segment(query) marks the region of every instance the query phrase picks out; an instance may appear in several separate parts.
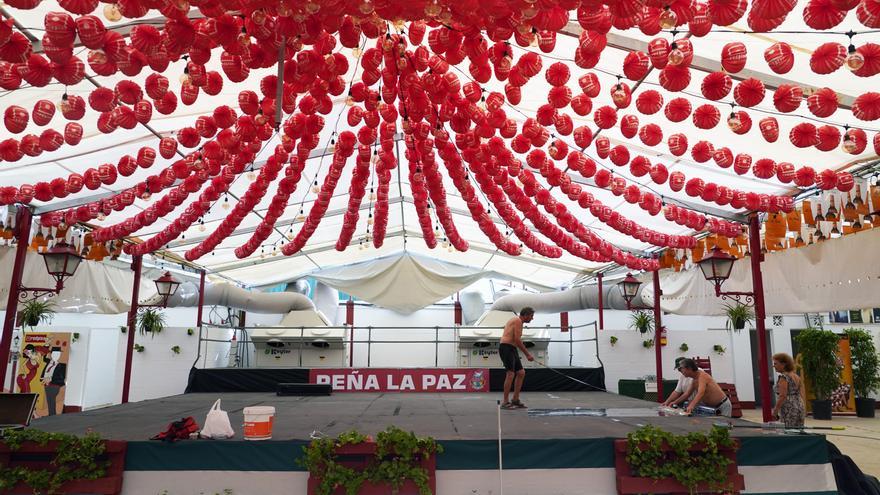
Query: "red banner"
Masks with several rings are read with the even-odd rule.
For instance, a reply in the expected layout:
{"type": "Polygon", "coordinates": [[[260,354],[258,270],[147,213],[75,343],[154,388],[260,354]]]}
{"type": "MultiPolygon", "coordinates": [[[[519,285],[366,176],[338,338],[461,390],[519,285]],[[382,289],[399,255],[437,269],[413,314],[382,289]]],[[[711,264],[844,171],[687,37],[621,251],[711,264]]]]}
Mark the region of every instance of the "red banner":
{"type": "Polygon", "coordinates": [[[334,392],[489,392],[489,370],[478,368],[428,369],[363,368],[365,369],[310,369],[309,382],[315,384],[330,384],[334,392]]]}

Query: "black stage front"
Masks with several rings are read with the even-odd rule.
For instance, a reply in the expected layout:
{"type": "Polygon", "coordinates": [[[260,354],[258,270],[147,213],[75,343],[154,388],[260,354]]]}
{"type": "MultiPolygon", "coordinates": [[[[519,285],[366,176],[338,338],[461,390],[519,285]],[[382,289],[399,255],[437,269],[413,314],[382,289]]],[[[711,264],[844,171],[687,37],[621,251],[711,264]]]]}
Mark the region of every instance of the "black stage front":
{"type": "MultiPolygon", "coordinates": [[[[222,398],[222,408],[228,412],[237,439],[241,439],[244,406],[275,406],[273,440],[308,439],[314,431],[333,436],[352,429],[367,433],[376,433],[391,424],[442,440],[463,440],[498,439],[497,401],[501,395],[496,393],[340,393],[319,397],[279,397],[270,393],[192,393],[35,420],[32,425],[41,430],[80,434],[93,430],[106,438],[132,441],[145,440],[165,429],[170,421],[192,415],[201,426],[210,407],[217,398],[222,398]]],[[[608,417],[531,415],[525,410],[502,411],[503,438],[528,439],[547,439],[624,438],[629,431],[649,422],[675,434],[708,430],[716,418],[660,417],[656,415],[656,404],[606,392],[529,392],[522,395],[523,401],[535,412],[540,409],[566,413],[577,411],[608,409],[608,417]]],[[[761,430],[736,429],[736,436],[761,434],[761,430]]],[[[735,424],[752,424],[734,419],[735,424]]]]}
{"type": "MultiPolygon", "coordinates": [[[[192,368],[185,393],[261,392],[276,392],[278,383],[308,383],[310,370],[306,368],[222,368],[202,369],[192,368]]],[[[523,386],[523,391],[533,392],[538,391],[550,392],[559,391],[592,391],[605,389],[605,377],[603,368],[528,368],[526,372],[526,379],[523,386]],[[582,384],[565,377],[574,378],[588,385],[582,384]]],[[[490,391],[499,392],[503,390],[505,372],[504,368],[491,368],[490,373],[490,391]]]]}

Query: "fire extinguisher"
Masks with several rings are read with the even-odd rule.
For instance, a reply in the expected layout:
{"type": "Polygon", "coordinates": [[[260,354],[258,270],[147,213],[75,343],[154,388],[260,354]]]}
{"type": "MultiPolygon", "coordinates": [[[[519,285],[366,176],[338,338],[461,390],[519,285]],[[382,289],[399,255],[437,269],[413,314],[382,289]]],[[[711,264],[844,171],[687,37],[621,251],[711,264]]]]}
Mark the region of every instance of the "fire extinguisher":
{"type": "Polygon", "coordinates": [[[667,344],[667,330],[665,326],[661,326],[660,338],[660,342],[661,346],[666,346],[667,344]]]}

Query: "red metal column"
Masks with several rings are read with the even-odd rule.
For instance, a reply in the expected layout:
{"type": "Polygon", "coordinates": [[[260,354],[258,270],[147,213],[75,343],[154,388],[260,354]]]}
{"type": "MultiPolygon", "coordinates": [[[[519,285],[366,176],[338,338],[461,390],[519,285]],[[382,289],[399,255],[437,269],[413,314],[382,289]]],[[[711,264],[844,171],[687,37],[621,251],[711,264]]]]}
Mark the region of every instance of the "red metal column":
{"type": "Polygon", "coordinates": [[[603,274],[599,272],[597,276],[598,286],[598,326],[599,330],[604,330],[604,318],[603,295],[603,274]]]}
{"type": "Polygon", "coordinates": [[[13,333],[17,312],[18,298],[29,241],[32,218],[30,210],[24,207],[19,207],[16,218],[17,240],[17,245],[5,312],[2,336],[0,336],[0,390],[5,382],[6,373],[13,333]]]}
{"type": "Polygon", "coordinates": [[[757,213],[750,218],[749,228],[751,268],[755,306],[755,321],[758,343],[758,366],[761,390],[761,397],[763,421],[768,422],[772,421],[772,399],[768,365],[768,354],[766,340],[764,293],[761,266],[763,259],[760,237],[760,223],[757,213]]]}
{"type": "Polygon", "coordinates": [[[350,336],[349,359],[349,367],[353,367],[354,334],[354,305],[353,301],[350,297],[346,304],[346,317],[345,324],[349,326],[350,336]]]}
{"type": "Polygon", "coordinates": [[[462,308],[460,302],[460,298],[457,293],[456,298],[454,305],[454,325],[461,326],[463,319],[462,312],[462,308]]]}
{"type": "Polygon", "coordinates": [[[142,265],[142,255],[137,255],[132,258],[131,268],[134,274],[131,302],[127,320],[128,334],[126,353],[122,399],[123,404],[127,403],[129,399],[131,380],[131,373],[134,342],[136,330],[139,298],[139,289],[141,277],[142,265]]]}
{"type": "Polygon", "coordinates": [[[655,337],[655,354],[656,368],[657,384],[658,402],[662,403],[664,401],[663,392],[662,353],[662,345],[661,341],[662,331],[662,324],[660,304],[660,297],[662,293],[660,286],[659,274],[659,270],[654,270],[653,275],[654,305],[653,304],[654,315],[655,337]]]}
{"type": "Polygon", "coordinates": [[[197,327],[201,328],[202,324],[203,310],[204,299],[205,283],[205,277],[206,275],[204,270],[201,270],[200,273],[199,294],[197,310],[197,327]]]}
{"type": "Polygon", "coordinates": [[[561,312],[560,315],[560,327],[562,332],[568,332],[569,330],[569,313],[567,312],[561,312]]]}

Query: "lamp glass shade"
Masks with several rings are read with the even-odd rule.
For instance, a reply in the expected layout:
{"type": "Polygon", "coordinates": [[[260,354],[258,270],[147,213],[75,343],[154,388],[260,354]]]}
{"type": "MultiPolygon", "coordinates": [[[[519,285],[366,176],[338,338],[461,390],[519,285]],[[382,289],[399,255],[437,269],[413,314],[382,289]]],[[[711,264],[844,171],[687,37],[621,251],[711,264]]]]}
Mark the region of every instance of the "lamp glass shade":
{"type": "Polygon", "coordinates": [[[63,242],[60,242],[42,253],[42,254],[48,273],[60,283],[65,278],[73,275],[82,260],[82,258],[73,246],[63,242]]]}
{"type": "Polygon", "coordinates": [[[706,280],[713,282],[717,285],[719,285],[729,278],[736,258],[716,247],[715,246],[710,254],[698,262],[698,264],[706,280]]]}
{"type": "Polygon", "coordinates": [[[163,275],[154,281],[159,295],[165,298],[174,295],[180,284],[168,271],[163,275]]]}
{"type": "Polygon", "coordinates": [[[628,275],[622,281],[618,283],[618,287],[623,298],[627,301],[631,301],[636,295],[641,284],[637,279],[630,274],[626,274],[628,275]]]}

